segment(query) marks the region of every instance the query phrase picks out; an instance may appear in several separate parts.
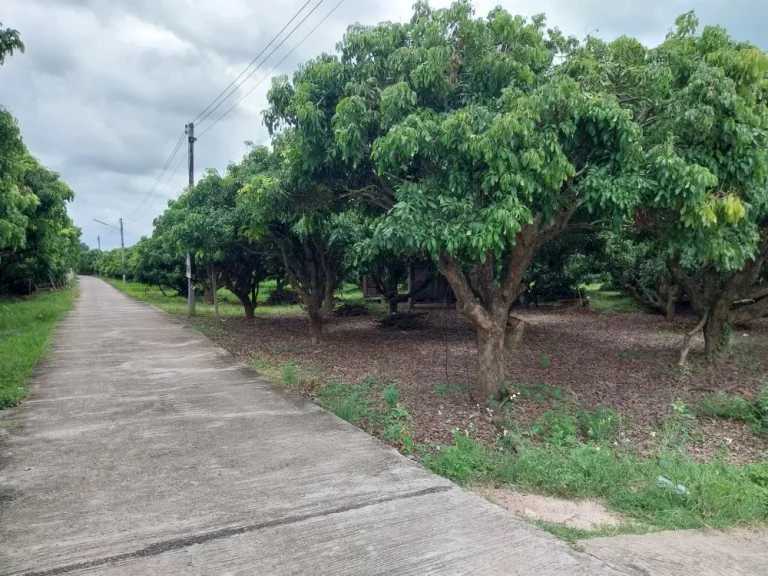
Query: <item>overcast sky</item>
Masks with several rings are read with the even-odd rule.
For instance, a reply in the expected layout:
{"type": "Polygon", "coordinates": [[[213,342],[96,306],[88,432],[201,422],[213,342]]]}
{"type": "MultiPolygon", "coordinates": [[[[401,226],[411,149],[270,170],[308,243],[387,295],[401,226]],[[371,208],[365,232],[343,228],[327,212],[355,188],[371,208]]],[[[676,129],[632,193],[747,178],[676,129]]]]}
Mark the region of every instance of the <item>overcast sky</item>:
{"type": "MultiPolygon", "coordinates": [[[[127,246],[152,231],[152,221],[183,188],[187,180],[184,145],[158,191],[138,213],[131,217],[154,183],[184,128],[264,47],[307,0],[1,0],[0,23],[19,30],[28,50],[7,60],[0,70],[0,103],[17,116],[26,145],[48,167],[61,173],[77,195],[69,211],[83,231],[82,240],[94,248],[99,233],[104,250],[119,246],[119,232],[92,222],[93,217],[114,224],[123,216],[127,246]]],[[[495,4],[524,15],[546,12],[549,23],[579,37],[592,33],[607,39],[628,33],[651,45],[662,40],[678,14],[695,8],[703,23],[722,23],[734,36],[768,48],[768,1],[758,0],[476,0],[477,15],[485,15],[495,4]]],[[[245,141],[267,142],[260,115],[270,81],[265,76],[339,0],[311,0],[302,16],[320,1],[317,9],[234,96],[197,128],[198,135],[256,83],[263,81],[235,110],[197,141],[196,177],[207,167],[224,168],[228,161],[242,157],[245,141]]],[[[297,63],[334,48],[348,24],[358,21],[369,25],[383,20],[408,21],[413,0],[346,0],[273,74],[291,74],[297,63]]],[[[432,0],[433,7],[449,5],[449,0],[432,0]]]]}

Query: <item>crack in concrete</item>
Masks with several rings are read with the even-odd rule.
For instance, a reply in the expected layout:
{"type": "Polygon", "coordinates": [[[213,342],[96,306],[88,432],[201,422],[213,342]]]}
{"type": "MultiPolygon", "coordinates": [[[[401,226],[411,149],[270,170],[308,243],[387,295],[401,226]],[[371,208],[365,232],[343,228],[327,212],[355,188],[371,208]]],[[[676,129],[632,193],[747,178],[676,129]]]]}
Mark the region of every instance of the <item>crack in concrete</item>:
{"type": "Polygon", "coordinates": [[[22,576],[55,576],[80,570],[103,566],[131,559],[155,556],[168,552],[220,539],[258,531],[267,528],[292,524],[320,517],[333,515],[393,501],[408,499],[453,490],[454,486],[436,486],[412,492],[380,498],[353,505],[342,506],[325,511],[276,519],[244,526],[219,529],[191,536],[155,542],[137,550],[96,559],[57,567],[41,571],[27,572],[22,576]]]}

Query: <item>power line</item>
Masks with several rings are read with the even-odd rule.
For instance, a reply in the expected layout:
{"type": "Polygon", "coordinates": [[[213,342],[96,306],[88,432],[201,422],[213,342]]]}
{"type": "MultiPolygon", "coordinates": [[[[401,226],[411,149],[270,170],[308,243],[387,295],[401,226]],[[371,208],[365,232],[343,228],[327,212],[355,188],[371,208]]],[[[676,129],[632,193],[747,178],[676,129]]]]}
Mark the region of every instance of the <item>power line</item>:
{"type": "Polygon", "coordinates": [[[285,25],[275,36],[262,50],[240,73],[209,105],[200,112],[196,118],[192,120],[193,123],[197,122],[199,118],[205,114],[242,76],[262,55],[269,47],[287,28],[300,14],[312,0],[307,0],[304,4],[285,25]]]}
{"type": "Polygon", "coordinates": [[[262,78],[241,97],[237,102],[228,109],[216,120],[196,137],[199,139],[203,136],[233,110],[261,84],[265,80],[300,46],[320,27],[345,0],[340,0],[305,36],[301,41],[297,44],[262,78]]]}
{"type": "Polygon", "coordinates": [[[179,150],[183,141],[185,134],[182,133],[172,152],[152,186],[134,210],[128,215],[127,220],[131,220],[136,217],[141,210],[146,204],[157,189],[159,184],[179,150]]]}
{"type": "Polygon", "coordinates": [[[302,19],[288,34],[278,45],[274,47],[272,51],[264,58],[260,64],[245,76],[242,81],[235,86],[224,98],[204,115],[200,118],[199,122],[202,123],[232,95],[240,88],[240,86],[257,71],[259,67],[265,63],[294,33],[323,2],[325,0],[320,0],[302,19]]]}
{"type": "MultiPolygon", "coordinates": [[[[178,163],[175,166],[169,178],[167,179],[159,190],[157,190],[157,196],[161,195],[173,179],[180,167],[188,157],[188,153],[185,153],[180,159],[178,163]]],[[[151,205],[152,204],[146,204],[145,209],[151,205]]],[[[140,211],[134,216],[137,216],[142,212],[140,211]]]]}

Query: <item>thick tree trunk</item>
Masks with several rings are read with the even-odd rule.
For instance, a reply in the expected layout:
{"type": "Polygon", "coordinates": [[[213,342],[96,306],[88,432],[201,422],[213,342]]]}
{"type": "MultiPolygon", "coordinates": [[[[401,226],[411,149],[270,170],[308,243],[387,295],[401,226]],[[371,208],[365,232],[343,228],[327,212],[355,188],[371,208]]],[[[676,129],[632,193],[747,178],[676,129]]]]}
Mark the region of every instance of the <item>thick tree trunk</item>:
{"type": "Polygon", "coordinates": [[[507,352],[512,351],[518,347],[522,341],[524,335],[525,323],[523,320],[510,316],[507,324],[505,335],[505,343],[504,347],[507,352]]]}
{"type": "Polygon", "coordinates": [[[321,342],[322,338],[322,330],[323,326],[322,317],[318,312],[309,311],[309,325],[310,331],[311,341],[313,345],[317,345],[321,342]]]}
{"type": "Polygon", "coordinates": [[[665,318],[668,322],[672,322],[675,318],[677,298],[672,290],[667,296],[665,307],[665,318]]]}
{"type": "Polygon", "coordinates": [[[505,360],[504,347],[506,330],[505,326],[494,326],[487,328],[477,327],[477,339],[478,361],[476,388],[485,398],[493,397],[498,399],[504,383],[505,375],[505,360]]]}
{"type": "Polygon", "coordinates": [[[705,351],[705,358],[708,363],[713,363],[719,360],[722,351],[725,345],[724,338],[726,326],[728,322],[728,318],[730,302],[718,301],[710,310],[704,327],[705,351]]]}
{"type": "Polygon", "coordinates": [[[393,297],[395,298],[390,298],[388,299],[388,303],[389,313],[392,315],[397,314],[398,310],[398,301],[397,297],[393,297]]]}

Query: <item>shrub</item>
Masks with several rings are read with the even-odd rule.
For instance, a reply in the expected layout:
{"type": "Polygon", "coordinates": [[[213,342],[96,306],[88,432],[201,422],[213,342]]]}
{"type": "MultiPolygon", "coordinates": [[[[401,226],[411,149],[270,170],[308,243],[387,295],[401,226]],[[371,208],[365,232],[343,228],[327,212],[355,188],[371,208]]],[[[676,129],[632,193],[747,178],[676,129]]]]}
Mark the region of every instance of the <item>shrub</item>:
{"type": "Polygon", "coordinates": [[[279,291],[274,290],[270,292],[265,302],[266,306],[298,305],[300,302],[300,296],[291,290],[286,290],[284,289],[279,291]]]}

